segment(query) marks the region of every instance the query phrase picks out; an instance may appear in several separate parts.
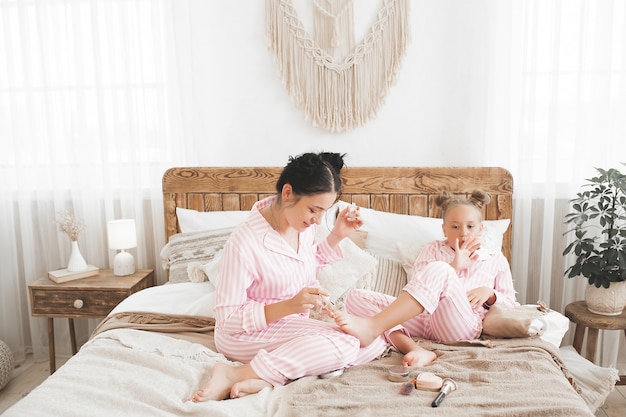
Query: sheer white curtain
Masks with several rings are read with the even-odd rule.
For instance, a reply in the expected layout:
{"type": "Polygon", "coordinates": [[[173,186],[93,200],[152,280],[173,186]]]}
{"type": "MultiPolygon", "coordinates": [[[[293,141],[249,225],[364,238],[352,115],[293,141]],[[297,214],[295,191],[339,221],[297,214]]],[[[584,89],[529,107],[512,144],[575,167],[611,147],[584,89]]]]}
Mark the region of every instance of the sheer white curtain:
{"type": "MultiPolygon", "coordinates": [[[[185,2],[160,0],[0,0],[0,135],[3,149],[0,153],[1,266],[0,338],[10,346],[19,362],[27,350],[32,349],[36,359],[46,359],[47,339],[46,320],[30,318],[27,284],[51,270],[66,266],[70,251],[70,241],[54,224],[58,210],[67,209],[87,224],[78,240],[81,251],[88,263],[107,268],[114,253],[107,248],[106,221],[119,218],[135,218],[139,245],[132,250],[139,268],[155,268],[162,283],[165,277],[156,263],[164,238],[160,176],[167,167],[195,162],[187,158],[190,143],[183,141],[184,121],[181,103],[184,89],[176,79],[186,79],[177,72],[185,58],[172,49],[173,23],[180,12],[173,13],[173,3],[184,14],[185,2]]],[[[69,353],[67,320],[56,320],[58,353],[69,353]]],[[[77,335],[84,341],[96,322],[77,321],[77,335]]],[[[184,30],[176,36],[187,36],[184,30]]]]}
{"type": "MultiPolygon", "coordinates": [[[[493,3],[492,48],[490,67],[493,76],[489,89],[487,139],[491,161],[497,165],[507,160],[515,180],[515,216],[513,269],[521,300],[526,302],[545,301],[553,308],[560,311],[571,301],[583,299],[586,280],[563,278],[563,272],[571,261],[561,256],[566,243],[563,220],[568,208],[568,200],[574,197],[581,183],[595,174],[594,167],[626,169],[620,162],[626,162],[626,3],[622,0],[525,0],[493,3]]],[[[623,331],[601,331],[601,348],[598,353],[598,362],[605,366],[626,366],[623,331]]]]}

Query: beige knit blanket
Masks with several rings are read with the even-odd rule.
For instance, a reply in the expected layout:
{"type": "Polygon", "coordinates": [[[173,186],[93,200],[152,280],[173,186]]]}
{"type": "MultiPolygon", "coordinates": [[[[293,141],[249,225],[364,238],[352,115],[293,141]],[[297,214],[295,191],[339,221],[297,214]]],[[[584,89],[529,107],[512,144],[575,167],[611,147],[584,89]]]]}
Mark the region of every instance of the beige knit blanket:
{"type": "Polygon", "coordinates": [[[4,413],[2,417],[73,417],[136,416],[140,417],[269,416],[479,416],[594,416],[571,381],[557,350],[539,339],[514,339],[447,345],[423,341],[424,347],[434,350],[439,357],[434,364],[422,369],[412,368],[411,377],[424,370],[455,379],[458,386],[436,409],[430,406],[437,392],[415,391],[408,396],[400,393],[401,383],[390,382],[386,376],[388,367],[400,363],[401,356],[395,352],[371,363],[347,369],[343,375],[330,379],[305,377],[281,387],[267,388],[256,394],[238,399],[197,403],[183,401],[208,381],[215,362],[227,360],[213,349],[213,319],[197,317],[155,315],[146,313],[121,313],[104,321],[81,350],[38,387],[4,413]]]}
{"type": "Polygon", "coordinates": [[[305,383],[288,384],[279,416],[325,415],[392,416],[409,415],[436,416],[593,416],[569,378],[569,374],[558,357],[558,350],[552,349],[539,339],[513,339],[494,341],[490,347],[478,344],[446,345],[423,341],[423,346],[436,352],[439,357],[435,363],[423,369],[414,369],[410,376],[415,376],[421,371],[428,371],[440,376],[453,378],[457,384],[457,390],[447,396],[438,408],[432,408],[431,404],[437,393],[417,390],[408,395],[400,395],[401,383],[393,383],[387,380],[386,374],[388,366],[400,363],[401,357],[398,353],[366,365],[349,369],[341,376],[329,382],[321,379],[310,379],[305,383]]]}
{"type": "MultiPolygon", "coordinates": [[[[582,397],[580,389],[562,361],[557,348],[537,338],[489,340],[443,344],[421,340],[422,346],[438,353],[437,362],[425,368],[414,368],[410,376],[414,377],[421,371],[432,372],[439,376],[453,378],[459,387],[437,408],[430,407],[436,393],[418,390],[407,396],[400,394],[401,383],[390,382],[386,377],[387,367],[401,363],[401,355],[393,350],[387,356],[369,364],[348,369],[342,376],[331,379],[308,377],[292,382],[280,390],[282,399],[274,413],[279,416],[350,415],[394,416],[403,415],[409,410],[420,410],[415,413],[424,416],[457,416],[462,414],[470,416],[588,416],[592,415],[582,397]]],[[[215,350],[212,335],[214,320],[203,318],[177,317],[138,313],[122,313],[103,322],[94,333],[114,328],[132,328],[162,332],[203,345],[215,350]]]]}

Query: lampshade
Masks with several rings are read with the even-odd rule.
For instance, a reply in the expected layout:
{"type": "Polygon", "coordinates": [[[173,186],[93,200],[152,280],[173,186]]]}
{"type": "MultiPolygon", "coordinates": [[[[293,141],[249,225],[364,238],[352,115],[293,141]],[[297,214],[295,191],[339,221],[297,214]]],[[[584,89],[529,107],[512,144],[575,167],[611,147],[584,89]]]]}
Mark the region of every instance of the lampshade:
{"type": "Polygon", "coordinates": [[[134,219],[121,219],[117,220],[108,221],[108,240],[110,249],[128,249],[136,247],[137,243],[136,228],[134,219]]]}
{"type": "Polygon", "coordinates": [[[130,275],[135,272],[135,263],[133,255],[124,250],[136,247],[137,243],[136,228],[134,219],[121,219],[108,221],[107,228],[108,240],[110,249],[121,250],[114,258],[114,275],[121,276],[130,275]]]}

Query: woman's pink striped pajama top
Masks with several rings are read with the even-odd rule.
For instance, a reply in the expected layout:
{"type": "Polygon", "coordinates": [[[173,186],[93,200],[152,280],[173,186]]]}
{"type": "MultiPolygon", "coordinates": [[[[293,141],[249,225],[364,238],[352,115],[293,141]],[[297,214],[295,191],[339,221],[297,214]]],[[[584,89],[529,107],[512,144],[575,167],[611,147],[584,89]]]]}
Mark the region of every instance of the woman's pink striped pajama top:
{"type": "Polygon", "coordinates": [[[325,240],[319,243],[315,243],[316,225],[299,234],[299,254],[295,252],[261,215],[260,210],[271,203],[275,197],[270,197],[256,203],[248,219],[233,232],[225,246],[220,263],[216,288],[216,319],[215,340],[218,350],[229,359],[245,363],[249,362],[252,368],[259,377],[277,386],[304,376],[317,375],[337,369],[369,362],[383,353],[388,345],[382,336],[366,348],[360,348],[360,343],[356,338],[345,333],[334,323],[309,318],[309,314],[292,314],[272,323],[266,322],[263,306],[292,298],[305,287],[314,287],[318,269],[342,258],[341,249],[333,250],[325,240]]]}
{"type": "MultiPolygon", "coordinates": [[[[474,312],[466,295],[469,290],[479,287],[488,287],[494,289],[496,296],[496,304],[507,306],[518,306],[509,265],[503,253],[490,253],[481,249],[479,259],[471,263],[468,268],[457,273],[449,264],[454,258],[454,250],[442,241],[434,241],[424,247],[415,261],[407,285],[403,288],[424,307],[424,312],[385,333],[387,339],[390,332],[403,328],[412,336],[436,341],[449,342],[474,339],[480,336],[482,329],[482,321],[489,307],[481,306],[474,312]]],[[[352,290],[346,301],[346,311],[358,316],[367,317],[374,315],[389,305],[396,298],[387,295],[363,290],[352,290]]]]}

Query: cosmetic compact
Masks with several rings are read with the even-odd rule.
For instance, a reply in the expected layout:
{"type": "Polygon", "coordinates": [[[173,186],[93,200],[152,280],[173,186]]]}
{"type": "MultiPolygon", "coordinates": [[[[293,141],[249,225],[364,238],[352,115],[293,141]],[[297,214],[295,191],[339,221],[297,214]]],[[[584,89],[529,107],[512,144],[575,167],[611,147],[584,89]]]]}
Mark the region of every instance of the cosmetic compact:
{"type": "Polygon", "coordinates": [[[415,388],[417,389],[433,391],[438,391],[442,388],[443,379],[440,377],[430,372],[423,372],[418,374],[415,380],[415,388]]]}
{"type": "Polygon", "coordinates": [[[393,382],[403,382],[409,380],[409,367],[405,366],[391,366],[388,370],[388,379],[393,382]]]}

